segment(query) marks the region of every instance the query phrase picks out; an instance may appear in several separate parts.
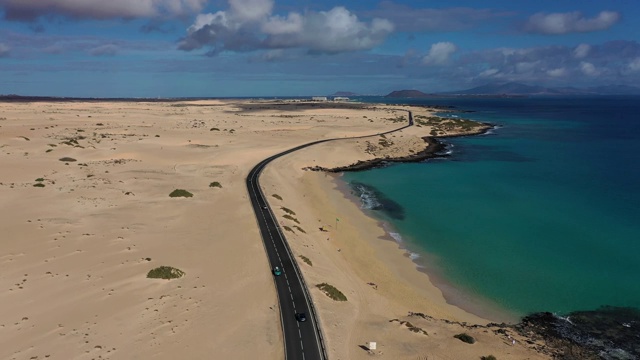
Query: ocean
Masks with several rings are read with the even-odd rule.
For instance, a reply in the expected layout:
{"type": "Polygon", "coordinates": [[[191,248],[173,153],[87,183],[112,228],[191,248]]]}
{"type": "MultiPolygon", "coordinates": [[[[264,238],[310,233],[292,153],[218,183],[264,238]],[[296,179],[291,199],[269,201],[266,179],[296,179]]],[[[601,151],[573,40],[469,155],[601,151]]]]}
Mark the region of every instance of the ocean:
{"type": "MultiPolygon", "coordinates": [[[[519,316],[544,311],[560,314],[597,309],[603,306],[640,308],[640,97],[537,98],[459,98],[407,100],[394,100],[398,103],[454,106],[456,112],[440,114],[491,123],[497,127],[485,135],[445,139],[449,155],[419,163],[396,164],[365,171],[343,173],[342,180],[350,184],[354,193],[362,198],[365,211],[382,220],[412,256],[417,265],[481,304],[489,304],[519,316]]],[[[390,99],[370,97],[357,99],[361,101],[391,103],[390,99]]]]}

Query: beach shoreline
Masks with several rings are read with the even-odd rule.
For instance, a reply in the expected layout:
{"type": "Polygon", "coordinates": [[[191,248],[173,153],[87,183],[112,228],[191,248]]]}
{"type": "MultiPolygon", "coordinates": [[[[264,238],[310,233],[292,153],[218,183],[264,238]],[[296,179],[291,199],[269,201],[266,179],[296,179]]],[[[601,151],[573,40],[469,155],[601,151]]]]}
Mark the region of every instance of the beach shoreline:
{"type": "Polygon", "coordinates": [[[353,194],[353,188],[338,174],[334,174],[332,180],[335,184],[335,189],[361,209],[364,214],[377,222],[377,226],[384,231],[385,235],[378,238],[381,240],[391,242],[397,245],[399,251],[410,261],[414,264],[416,271],[421,272],[427,275],[427,281],[433,284],[441,291],[446,302],[484,319],[488,322],[515,324],[519,322],[523,315],[510,312],[476,294],[472,294],[456,286],[443,275],[438,266],[434,265],[437,261],[436,257],[424,250],[411,245],[407,236],[400,233],[385,219],[373,210],[363,208],[362,200],[353,194]]]}

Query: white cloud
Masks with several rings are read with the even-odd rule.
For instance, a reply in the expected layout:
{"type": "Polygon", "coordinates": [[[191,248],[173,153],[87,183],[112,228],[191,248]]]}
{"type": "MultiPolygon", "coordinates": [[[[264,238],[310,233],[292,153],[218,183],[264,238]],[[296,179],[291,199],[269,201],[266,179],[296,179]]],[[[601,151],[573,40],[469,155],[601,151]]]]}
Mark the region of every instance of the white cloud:
{"type": "Polygon", "coordinates": [[[629,63],[629,69],[634,72],[639,71],[640,71],[640,57],[637,57],[629,63]]]}
{"type": "Polygon", "coordinates": [[[89,50],[89,54],[93,56],[113,56],[117,54],[119,50],[119,46],[112,44],[106,44],[91,49],[89,50]]]}
{"type": "Polygon", "coordinates": [[[423,64],[428,65],[442,65],[448,62],[450,57],[457,49],[456,45],[450,42],[439,42],[432,45],[427,55],[423,59],[423,64]]]}
{"type": "Polygon", "coordinates": [[[494,68],[492,68],[481,72],[479,75],[479,77],[491,77],[499,73],[499,70],[494,68]]]}
{"type": "Polygon", "coordinates": [[[229,0],[230,12],[241,21],[254,21],[262,19],[271,14],[273,8],[274,2],[273,0],[229,0]]]}
{"type": "Polygon", "coordinates": [[[591,46],[587,44],[579,44],[574,50],[574,56],[577,58],[583,58],[587,56],[591,50],[591,46]]]}
{"type": "Polygon", "coordinates": [[[531,16],[525,25],[524,29],[528,32],[553,35],[580,32],[588,32],[604,30],[609,28],[615,24],[620,20],[620,13],[612,11],[603,11],[593,18],[586,18],[581,12],[558,13],[538,13],[531,16]]]}
{"type": "Polygon", "coordinates": [[[554,78],[563,77],[567,75],[567,70],[564,68],[555,68],[557,69],[552,69],[547,71],[546,74],[549,76],[554,78]]]}
{"type": "Polygon", "coordinates": [[[582,73],[588,76],[596,76],[600,74],[600,72],[592,63],[586,62],[581,62],[580,65],[580,69],[582,73]]]}
{"type": "Polygon", "coordinates": [[[138,18],[168,16],[180,16],[201,11],[208,0],[79,0],[0,0],[0,7],[4,8],[4,17],[11,20],[30,21],[42,16],[57,15],[75,18],[102,19],[117,18],[138,18]]]}
{"type": "MultiPolygon", "coordinates": [[[[393,25],[386,20],[380,19],[373,19],[370,24],[360,21],[355,14],[353,14],[343,7],[336,7],[327,12],[307,13],[305,18],[303,31],[299,34],[297,46],[308,47],[311,51],[331,53],[370,49],[379,44],[385,39],[387,35],[393,31],[393,25]]],[[[280,37],[280,40],[287,40],[280,37]]]]}
{"type": "Polygon", "coordinates": [[[516,72],[521,73],[527,73],[531,72],[536,69],[539,64],[539,62],[535,61],[533,62],[519,62],[515,64],[515,68],[516,72]]]}
{"type": "Polygon", "coordinates": [[[10,47],[3,43],[0,43],[0,58],[9,56],[10,52],[10,47]]]}
{"type": "Polygon", "coordinates": [[[272,35],[295,34],[301,33],[303,31],[304,23],[303,25],[304,19],[300,14],[296,13],[290,13],[287,18],[285,18],[278,16],[274,16],[270,18],[264,23],[262,25],[262,31],[266,34],[272,35]]]}
{"type": "Polygon", "coordinates": [[[335,7],[328,11],[299,13],[291,12],[285,17],[270,14],[273,8],[273,0],[229,0],[230,9],[212,14],[200,14],[187,31],[187,35],[178,45],[179,49],[188,51],[210,46],[213,54],[223,50],[240,51],[249,51],[263,49],[276,49],[299,48],[316,53],[336,53],[370,49],[381,43],[393,30],[393,25],[387,20],[374,18],[370,23],[360,21],[357,16],[343,7],[335,7]]]}

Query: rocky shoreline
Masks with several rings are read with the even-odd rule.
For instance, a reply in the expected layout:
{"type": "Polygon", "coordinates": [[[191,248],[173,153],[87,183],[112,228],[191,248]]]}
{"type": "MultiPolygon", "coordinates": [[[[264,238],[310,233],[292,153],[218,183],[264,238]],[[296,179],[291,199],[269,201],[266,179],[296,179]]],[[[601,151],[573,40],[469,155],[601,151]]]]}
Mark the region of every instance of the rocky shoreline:
{"type": "Polygon", "coordinates": [[[389,157],[366,160],[359,160],[355,163],[344,166],[332,168],[327,168],[319,166],[307,167],[303,168],[303,170],[316,171],[322,171],[332,173],[355,171],[361,171],[381,167],[388,163],[397,162],[401,163],[418,162],[433,158],[447,156],[441,153],[446,149],[446,145],[433,137],[427,136],[422,138],[427,145],[424,150],[414,154],[393,158],[389,157]]]}
{"type": "Polygon", "coordinates": [[[548,354],[557,359],[582,360],[582,359],[633,360],[640,359],[640,311],[632,308],[610,307],[606,306],[596,310],[572,312],[564,318],[548,312],[534,313],[523,318],[521,322],[511,327],[530,340],[544,340],[547,349],[535,349],[548,354]]]}

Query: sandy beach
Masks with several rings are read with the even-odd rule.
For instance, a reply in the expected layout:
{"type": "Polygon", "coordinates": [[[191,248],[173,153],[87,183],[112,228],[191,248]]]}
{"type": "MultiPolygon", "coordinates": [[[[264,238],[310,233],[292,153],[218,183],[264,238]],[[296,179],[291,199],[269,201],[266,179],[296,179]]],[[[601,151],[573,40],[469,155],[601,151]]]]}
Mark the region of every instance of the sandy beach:
{"type": "Polygon", "coordinates": [[[423,120],[415,126],[384,137],[339,140],[310,147],[276,160],[266,168],[260,180],[274,212],[284,217],[283,206],[296,214],[280,221],[291,229],[286,235],[301,267],[317,307],[331,359],[476,359],[491,354],[500,359],[548,359],[512,330],[484,326],[499,319],[482,317],[448,303],[442,293],[387,234],[376,220],[367,216],[338,186],[336,175],[304,169],[311,167],[335,168],[364,160],[407,156],[425,150],[424,136],[474,133],[478,129],[437,123],[429,109],[354,103],[309,103],[238,100],[211,100],[186,102],[60,102],[0,103],[0,181],[2,242],[0,256],[0,359],[282,359],[283,353],[276,296],[262,242],[247,195],[244,180],[252,166],[268,156],[310,141],[375,134],[401,127],[409,109],[423,120]],[[147,271],[162,265],[177,267],[187,274],[175,280],[147,279],[147,271]],[[329,282],[347,296],[347,302],[333,301],[312,285],[329,282]],[[192,198],[172,198],[168,195],[177,188],[192,192],[192,198]],[[453,337],[464,332],[477,339],[471,346],[453,337]],[[377,341],[378,349],[371,353],[362,348],[368,341],[377,341]]]}

